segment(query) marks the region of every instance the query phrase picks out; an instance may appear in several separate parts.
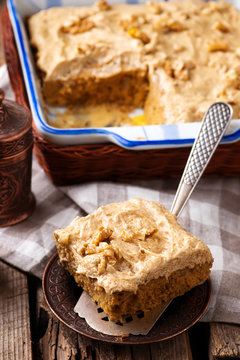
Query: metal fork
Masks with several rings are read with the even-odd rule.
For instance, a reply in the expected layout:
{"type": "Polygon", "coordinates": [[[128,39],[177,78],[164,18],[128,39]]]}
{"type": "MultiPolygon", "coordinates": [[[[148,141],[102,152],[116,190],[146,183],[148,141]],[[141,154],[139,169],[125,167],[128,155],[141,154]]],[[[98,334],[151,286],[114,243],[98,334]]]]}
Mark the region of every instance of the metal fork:
{"type": "MultiPolygon", "coordinates": [[[[230,122],[232,117],[233,112],[231,106],[223,102],[216,102],[211,105],[205,114],[202,123],[199,133],[193,145],[176,193],[170,212],[178,217],[196,186],[216,149],[230,122]]],[[[161,316],[171,301],[165,304],[165,305],[160,314],[161,316]]]]}
{"type": "Polygon", "coordinates": [[[231,106],[223,102],[216,102],[211,105],[205,114],[202,123],[199,133],[193,145],[181,179],[177,191],[170,211],[178,217],[201,177],[216,149],[230,122],[233,113],[231,106]]]}

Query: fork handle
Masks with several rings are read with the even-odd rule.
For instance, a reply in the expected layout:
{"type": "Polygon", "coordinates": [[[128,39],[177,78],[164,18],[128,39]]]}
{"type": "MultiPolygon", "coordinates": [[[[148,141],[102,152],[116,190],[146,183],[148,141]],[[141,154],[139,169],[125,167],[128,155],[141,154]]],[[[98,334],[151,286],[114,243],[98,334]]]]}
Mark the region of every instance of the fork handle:
{"type": "Polygon", "coordinates": [[[171,212],[178,217],[203,173],[220,141],[230,122],[232,115],[232,107],[223,102],[216,102],[211,105],[205,114],[202,123],[199,133],[193,145],[185,168],[180,182],[172,205],[171,212]]]}

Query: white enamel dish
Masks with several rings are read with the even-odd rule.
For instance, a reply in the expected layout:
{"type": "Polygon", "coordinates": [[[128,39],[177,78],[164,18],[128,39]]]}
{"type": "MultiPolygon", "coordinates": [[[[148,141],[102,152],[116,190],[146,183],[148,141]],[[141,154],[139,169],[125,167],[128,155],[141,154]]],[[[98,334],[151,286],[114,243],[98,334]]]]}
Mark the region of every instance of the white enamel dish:
{"type": "MultiPolygon", "coordinates": [[[[27,93],[33,117],[36,127],[43,138],[51,142],[62,145],[90,144],[111,142],[126,148],[135,150],[191,146],[199,130],[201,123],[194,123],[167,125],[161,125],[109,127],[101,128],[84,128],[64,129],[54,128],[48,124],[43,109],[47,107],[42,98],[34,64],[31,53],[29,42],[24,23],[24,19],[39,11],[54,6],[84,6],[93,4],[95,1],[87,0],[7,0],[7,4],[13,29],[19,55],[23,72],[27,93]]],[[[232,120],[231,124],[221,142],[222,143],[230,143],[240,140],[240,119],[236,120],[232,120]]],[[[145,1],[131,0],[125,2],[134,3],[142,3],[145,1]]],[[[239,8],[240,6],[240,1],[233,1],[234,5],[239,8]]],[[[123,2],[123,0],[118,1],[114,0],[109,3],[119,2],[123,2]]]]}

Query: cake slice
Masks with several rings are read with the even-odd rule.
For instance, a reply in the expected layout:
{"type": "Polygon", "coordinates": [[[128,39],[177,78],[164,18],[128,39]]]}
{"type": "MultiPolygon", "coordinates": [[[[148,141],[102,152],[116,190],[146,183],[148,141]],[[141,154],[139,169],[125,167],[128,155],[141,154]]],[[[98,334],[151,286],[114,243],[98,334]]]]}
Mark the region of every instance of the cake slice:
{"type": "Polygon", "coordinates": [[[48,104],[55,106],[63,106],[75,104],[100,104],[106,102],[135,106],[143,106],[148,91],[147,66],[143,61],[141,54],[142,50],[142,43],[130,36],[126,30],[122,29],[120,22],[121,16],[134,14],[135,10],[132,6],[129,11],[126,5],[112,7],[103,0],[93,6],[83,7],[56,7],[41,11],[33,15],[29,20],[29,31],[31,35],[31,44],[36,50],[37,66],[41,71],[43,95],[48,104]]]}
{"type": "Polygon", "coordinates": [[[204,282],[209,276],[213,260],[210,250],[204,243],[186,231],[179,225],[175,216],[168,211],[159,203],[136,198],[123,202],[110,204],[99,208],[91,214],[85,217],[77,217],[66,228],[54,230],[54,237],[61,263],[75,279],[76,283],[89,293],[92,298],[108,315],[111,320],[115,321],[122,320],[123,315],[131,315],[139,311],[147,311],[163,303],[183,294],[192,288],[204,282]]]}

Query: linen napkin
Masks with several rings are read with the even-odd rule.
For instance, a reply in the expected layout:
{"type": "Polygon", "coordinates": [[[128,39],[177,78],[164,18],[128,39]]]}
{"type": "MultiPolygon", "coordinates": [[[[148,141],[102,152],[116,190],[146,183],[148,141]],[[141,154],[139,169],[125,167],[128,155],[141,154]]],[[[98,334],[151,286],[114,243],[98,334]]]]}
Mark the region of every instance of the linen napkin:
{"type": "MultiPolygon", "coordinates": [[[[10,227],[0,228],[0,258],[22,270],[30,273],[41,278],[44,269],[49,258],[56,250],[52,237],[52,232],[56,229],[67,225],[76,215],[83,216],[93,211],[98,207],[113,202],[123,201],[135,197],[161,202],[167,209],[170,209],[178,184],[178,180],[168,179],[162,179],[147,181],[134,181],[127,184],[108,182],[95,182],[57,188],[50,181],[33,156],[32,186],[37,202],[37,206],[33,215],[23,222],[10,227]]],[[[202,178],[180,216],[179,221],[184,228],[198,237],[208,245],[214,257],[214,263],[211,274],[212,290],[212,296],[208,310],[200,321],[209,321],[230,322],[240,324],[240,204],[240,178],[236,177],[230,178],[219,177],[214,179],[202,178]]],[[[6,98],[13,97],[9,84],[6,68],[5,66],[0,69],[0,86],[5,92],[6,98]]]]}

